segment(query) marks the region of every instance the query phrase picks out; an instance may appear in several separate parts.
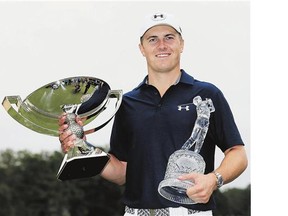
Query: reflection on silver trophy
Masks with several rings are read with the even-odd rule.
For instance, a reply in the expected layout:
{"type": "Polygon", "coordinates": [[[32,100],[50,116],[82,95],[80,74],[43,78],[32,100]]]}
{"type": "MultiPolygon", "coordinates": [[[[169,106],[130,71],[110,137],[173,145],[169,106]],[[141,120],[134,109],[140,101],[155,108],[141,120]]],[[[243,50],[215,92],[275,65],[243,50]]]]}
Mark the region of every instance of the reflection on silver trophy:
{"type": "Polygon", "coordinates": [[[92,77],[85,77],[81,76],[62,79],[43,86],[32,93],[22,101],[20,96],[6,96],[3,101],[2,104],[10,116],[24,126],[39,133],[58,137],[58,119],[65,112],[67,116],[66,121],[69,126],[68,129],[72,131],[77,137],[74,147],[66,153],[58,171],[57,176],[58,180],[66,180],[91,177],[100,173],[103,169],[109,160],[109,155],[100,149],[82,139],[86,135],[92,133],[104,127],[114,116],[118,110],[122,101],[122,90],[111,90],[109,85],[104,81],[100,79],[92,77]],[[88,124],[92,124],[91,129],[86,130],[75,122],[76,115],[84,121],[84,127],[88,124]]]}
{"type": "Polygon", "coordinates": [[[169,158],[164,179],[160,183],[158,187],[158,191],[160,195],[169,200],[177,203],[186,204],[195,204],[196,202],[189,198],[186,193],[186,190],[195,184],[191,181],[181,181],[177,179],[180,175],[191,173],[193,172],[200,173],[204,173],[206,164],[202,157],[199,153],[201,149],[208,130],[209,124],[210,113],[215,111],[213,104],[211,99],[207,99],[203,101],[200,96],[196,96],[193,100],[193,104],[196,106],[197,116],[194,127],[192,133],[190,137],[183,145],[181,149],[174,152],[169,158]],[[188,150],[194,146],[194,151],[188,150]]]}

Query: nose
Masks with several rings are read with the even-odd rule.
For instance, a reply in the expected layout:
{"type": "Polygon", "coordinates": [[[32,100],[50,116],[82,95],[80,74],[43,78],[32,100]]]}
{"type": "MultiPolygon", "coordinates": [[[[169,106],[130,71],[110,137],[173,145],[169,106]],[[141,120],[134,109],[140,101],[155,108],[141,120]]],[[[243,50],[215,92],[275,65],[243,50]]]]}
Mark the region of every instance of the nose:
{"type": "Polygon", "coordinates": [[[167,47],[166,43],[164,39],[160,39],[162,40],[159,40],[159,44],[158,47],[159,49],[163,49],[167,48],[167,47]]]}

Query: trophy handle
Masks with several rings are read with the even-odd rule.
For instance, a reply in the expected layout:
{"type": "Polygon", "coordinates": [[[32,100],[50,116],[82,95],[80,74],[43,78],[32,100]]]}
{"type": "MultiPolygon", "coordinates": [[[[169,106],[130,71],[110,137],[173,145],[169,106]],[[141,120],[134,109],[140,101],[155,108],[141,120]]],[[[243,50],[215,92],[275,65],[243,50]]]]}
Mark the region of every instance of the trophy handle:
{"type": "Polygon", "coordinates": [[[108,105],[109,102],[111,98],[117,99],[113,113],[111,113],[107,120],[102,124],[94,128],[89,129],[84,131],[84,133],[85,135],[90,134],[101,129],[102,128],[110,122],[118,110],[121,104],[123,96],[122,90],[110,90],[107,97],[108,97],[108,99],[105,104],[103,108],[99,111],[100,113],[103,109],[104,111],[108,105]]]}
{"type": "MultiPolygon", "coordinates": [[[[13,106],[14,104],[18,109],[22,108],[28,112],[30,112],[31,111],[29,107],[25,106],[25,105],[19,95],[15,95],[17,96],[8,96],[4,97],[2,104],[5,109],[10,116],[18,122],[24,126],[30,129],[39,133],[40,132],[49,135],[54,136],[58,136],[58,131],[56,130],[50,129],[46,127],[42,127],[34,123],[15,110],[13,106]]],[[[50,116],[53,120],[55,117],[55,122],[59,121],[57,116],[50,116]]]]}

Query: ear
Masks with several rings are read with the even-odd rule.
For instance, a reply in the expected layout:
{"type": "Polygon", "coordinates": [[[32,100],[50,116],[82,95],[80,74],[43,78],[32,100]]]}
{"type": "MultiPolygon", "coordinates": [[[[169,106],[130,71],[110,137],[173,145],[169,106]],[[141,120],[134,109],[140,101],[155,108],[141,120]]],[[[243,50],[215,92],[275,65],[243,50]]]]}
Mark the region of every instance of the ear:
{"type": "Polygon", "coordinates": [[[184,48],[184,41],[185,40],[181,39],[181,50],[180,48],[181,54],[183,52],[184,48]]]}
{"type": "Polygon", "coordinates": [[[144,49],[141,43],[137,46],[139,46],[140,51],[145,58],[145,54],[144,49]]]}

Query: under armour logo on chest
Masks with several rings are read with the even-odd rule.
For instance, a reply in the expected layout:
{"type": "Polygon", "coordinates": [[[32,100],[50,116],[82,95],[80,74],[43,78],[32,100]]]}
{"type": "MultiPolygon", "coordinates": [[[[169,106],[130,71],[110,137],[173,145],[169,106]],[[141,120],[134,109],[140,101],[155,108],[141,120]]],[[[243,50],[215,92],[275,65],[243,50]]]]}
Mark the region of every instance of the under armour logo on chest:
{"type": "Polygon", "coordinates": [[[178,111],[180,111],[184,110],[189,111],[190,110],[189,107],[190,109],[189,105],[184,105],[186,106],[180,105],[178,107],[178,111]]]}

